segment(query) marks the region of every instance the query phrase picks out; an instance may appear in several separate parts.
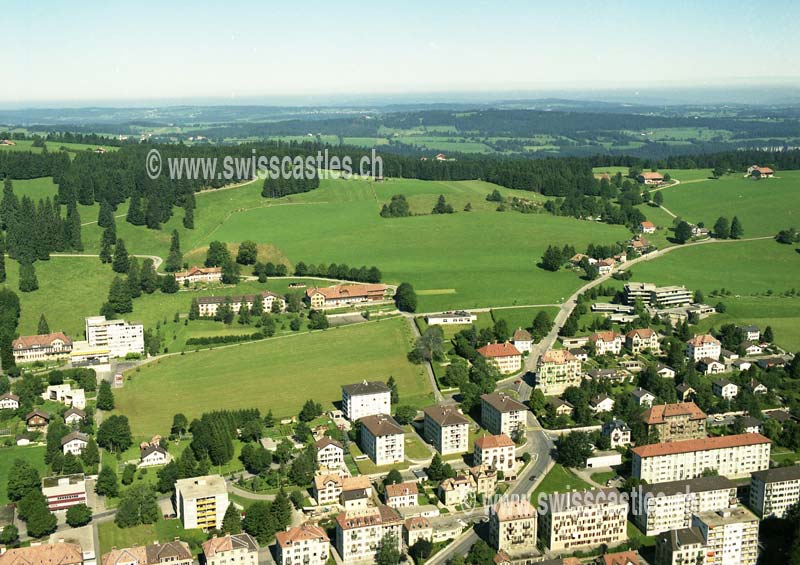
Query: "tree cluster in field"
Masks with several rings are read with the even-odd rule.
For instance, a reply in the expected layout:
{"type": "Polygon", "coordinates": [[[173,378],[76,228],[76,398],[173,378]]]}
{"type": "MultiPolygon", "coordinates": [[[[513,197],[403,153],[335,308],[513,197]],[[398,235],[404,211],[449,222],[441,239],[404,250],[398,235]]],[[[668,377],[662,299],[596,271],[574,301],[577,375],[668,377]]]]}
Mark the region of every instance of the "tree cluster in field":
{"type": "Polygon", "coordinates": [[[367,283],[380,283],[382,276],[381,270],[374,266],[368,267],[363,265],[360,268],[350,267],[346,264],[338,264],[332,263],[329,265],[322,264],[316,265],[301,261],[296,264],[294,272],[295,276],[304,276],[329,278],[367,283]]]}
{"type": "Polygon", "coordinates": [[[388,204],[384,204],[380,212],[380,215],[385,218],[407,217],[411,215],[410,206],[404,194],[392,195],[390,202],[388,204]]]}
{"type": "Polygon", "coordinates": [[[733,217],[732,221],[729,222],[727,218],[721,215],[716,221],[712,231],[715,238],[722,239],[740,239],[743,235],[743,229],[740,221],[737,216],[733,217]]]}
{"type": "Polygon", "coordinates": [[[266,336],[260,332],[256,332],[251,334],[233,335],[221,335],[217,336],[195,337],[185,340],[187,345],[208,345],[227,344],[238,343],[262,339],[266,336]]]}
{"type": "Polygon", "coordinates": [[[404,282],[397,287],[394,297],[396,308],[402,312],[407,312],[412,313],[416,311],[418,301],[416,293],[413,287],[410,283],[404,282]]]}
{"type": "MultiPolygon", "coordinates": [[[[70,167],[70,158],[66,152],[52,152],[43,150],[39,153],[20,151],[0,151],[0,178],[29,179],[52,176],[57,177],[70,167]]],[[[3,139],[10,139],[14,136],[0,136],[3,139]]]]}
{"type": "Polygon", "coordinates": [[[800,241],[800,233],[796,228],[792,227],[792,228],[785,229],[778,232],[775,237],[775,240],[780,243],[789,245],[800,241]]]}
{"type": "Polygon", "coordinates": [[[227,246],[224,242],[216,241],[212,241],[209,246],[204,264],[207,267],[221,267],[222,282],[225,284],[235,284],[239,282],[240,274],[239,264],[234,261],[227,246]]]}
{"type": "Polygon", "coordinates": [[[274,180],[270,175],[265,178],[262,188],[262,196],[266,198],[280,198],[288,195],[307,192],[319,188],[320,183],[319,172],[315,167],[312,174],[306,174],[298,175],[298,179],[293,175],[288,178],[284,178],[282,174],[274,180]]]}
{"type": "Polygon", "coordinates": [[[575,248],[571,245],[565,245],[562,247],[550,244],[547,248],[541,259],[539,266],[544,269],[553,272],[558,271],[571,257],[575,255],[575,248]]]}
{"type": "Polygon", "coordinates": [[[42,493],[40,476],[36,468],[23,459],[16,459],[12,464],[8,474],[7,491],[8,498],[16,504],[16,513],[18,518],[26,523],[27,535],[32,538],[40,538],[55,532],[57,527],[57,518],[48,508],[47,501],[42,493]]]}
{"type": "Polygon", "coordinates": [[[4,285],[0,290],[0,365],[6,373],[15,376],[18,374],[13,354],[12,342],[15,339],[20,315],[20,304],[18,296],[4,285]]]}

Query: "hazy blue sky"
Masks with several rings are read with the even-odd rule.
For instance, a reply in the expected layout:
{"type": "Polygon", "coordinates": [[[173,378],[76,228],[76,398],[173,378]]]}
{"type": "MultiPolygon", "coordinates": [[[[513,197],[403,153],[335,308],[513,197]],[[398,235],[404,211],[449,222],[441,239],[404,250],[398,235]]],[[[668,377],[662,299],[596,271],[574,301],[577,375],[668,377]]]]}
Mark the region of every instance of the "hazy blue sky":
{"type": "Polygon", "coordinates": [[[752,1],[559,1],[401,1],[374,3],[346,0],[185,2],[136,0],[127,2],[85,0],[80,2],[7,0],[0,7],[4,44],[0,54],[0,102],[33,103],[54,100],[106,100],[220,97],[235,102],[237,98],[298,94],[431,92],[477,90],[543,89],[568,86],[584,89],[624,86],[673,86],[755,82],[761,79],[800,80],[800,44],[795,35],[800,23],[800,3],[794,0],[752,1]]]}

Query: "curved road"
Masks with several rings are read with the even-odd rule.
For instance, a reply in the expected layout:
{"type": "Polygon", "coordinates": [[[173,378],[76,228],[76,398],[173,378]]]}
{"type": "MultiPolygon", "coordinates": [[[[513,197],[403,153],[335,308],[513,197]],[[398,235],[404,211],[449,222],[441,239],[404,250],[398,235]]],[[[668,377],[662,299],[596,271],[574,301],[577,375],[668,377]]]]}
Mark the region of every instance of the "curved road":
{"type": "MultiPolygon", "coordinates": [[[[94,258],[99,258],[99,254],[88,254],[66,253],[51,253],[50,256],[53,257],[71,257],[94,258]]],[[[161,257],[153,255],[148,255],[130,254],[130,256],[147,259],[148,258],[153,260],[154,266],[157,271],[163,261],[161,257]]]]}

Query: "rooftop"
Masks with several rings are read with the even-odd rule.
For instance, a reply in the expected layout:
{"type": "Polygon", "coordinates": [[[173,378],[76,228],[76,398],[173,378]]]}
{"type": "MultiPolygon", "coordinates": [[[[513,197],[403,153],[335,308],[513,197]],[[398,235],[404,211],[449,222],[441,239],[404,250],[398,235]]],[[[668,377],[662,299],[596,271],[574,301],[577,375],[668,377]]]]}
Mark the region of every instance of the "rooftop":
{"type": "Polygon", "coordinates": [[[231,551],[241,549],[245,549],[249,552],[257,552],[259,548],[258,544],[252,536],[246,533],[239,533],[241,534],[227,535],[220,537],[215,536],[202,544],[203,552],[206,557],[213,557],[218,553],[231,551]]]}
{"type": "Polygon", "coordinates": [[[498,411],[503,413],[515,411],[526,411],[527,407],[506,394],[502,392],[494,392],[492,393],[481,395],[481,400],[494,408],[498,411]]]}
{"type": "Polygon", "coordinates": [[[682,416],[687,416],[692,420],[704,420],[708,416],[693,402],[683,402],[680,403],[656,405],[644,412],[643,417],[644,421],[649,425],[666,423],[667,418],[674,418],[682,416]]]}
{"type": "Polygon", "coordinates": [[[227,493],[226,483],[223,477],[219,475],[209,475],[203,476],[176,480],[176,490],[179,490],[184,498],[190,499],[227,493]]]}
{"type": "Polygon", "coordinates": [[[365,380],[359,383],[350,384],[346,385],[342,385],[342,391],[351,397],[356,396],[377,394],[390,392],[390,390],[384,382],[378,381],[367,381],[365,380]]]}
{"type": "Polygon", "coordinates": [[[436,405],[428,407],[423,410],[425,415],[441,426],[468,425],[469,421],[455,405],[436,405]]]}
{"type": "Polygon", "coordinates": [[[632,449],[633,453],[642,458],[671,455],[675,454],[747,446],[762,444],[772,444],[769,439],[757,433],[746,433],[735,435],[703,438],[640,446],[632,449]]]}
{"type": "Polygon", "coordinates": [[[512,344],[507,342],[503,343],[494,343],[488,344],[478,349],[477,352],[484,357],[490,358],[497,357],[519,356],[523,354],[512,344]]]}
{"type": "Polygon", "coordinates": [[[373,415],[365,417],[360,420],[362,427],[368,430],[374,437],[379,437],[391,435],[404,434],[404,429],[389,415],[382,414],[378,415],[373,415]]]}
{"type": "Polygon", "coordinates": [[[328,543],[329,539],[324,530],[318,526],[310,522],[306,522],[300,526],[290,528],[285,531],[277,532],[275,535],[277,544],[285,548],[297,542],[306,541],[317,540],[324,543],[328,543]]]}
{"type": "Polygon", "coordinates": [[[800,480],[800,465],[793,465],[785,467],[781,467],[760,471],[753,472],[752,477],[760,480],[766,483],[771,483],[791,481],[795,481],[800,480]]]}

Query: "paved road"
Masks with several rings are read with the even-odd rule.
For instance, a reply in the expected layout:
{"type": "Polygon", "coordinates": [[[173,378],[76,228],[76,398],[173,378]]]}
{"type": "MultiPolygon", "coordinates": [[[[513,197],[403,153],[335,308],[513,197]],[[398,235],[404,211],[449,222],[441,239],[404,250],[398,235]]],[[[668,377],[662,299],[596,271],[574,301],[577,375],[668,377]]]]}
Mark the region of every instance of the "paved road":
{"type": "MultiPolygon", "coordinates": [[[[53,253],[49,256],[54,257],[74,257],[95,258],[99,258],[99,255],[95,254],[84,254],[62,253],[53,253]]],[[[163,263],[163,258],[153,255],[141,255],[135,254],[134,256],[140,258],[148,258],[153,260],[155,269],[158,270],[159,266],[163,263]]]]}

